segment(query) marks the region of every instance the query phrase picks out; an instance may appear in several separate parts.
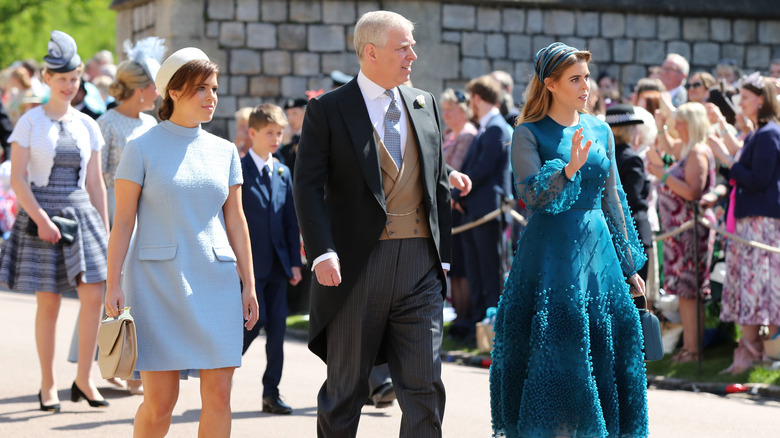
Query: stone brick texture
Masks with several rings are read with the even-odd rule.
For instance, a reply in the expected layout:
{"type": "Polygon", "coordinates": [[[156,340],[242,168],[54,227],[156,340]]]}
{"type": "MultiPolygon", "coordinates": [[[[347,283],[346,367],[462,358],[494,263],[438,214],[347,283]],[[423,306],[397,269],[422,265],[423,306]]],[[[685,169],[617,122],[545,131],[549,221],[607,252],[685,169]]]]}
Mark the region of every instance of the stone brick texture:
{"type": "MultiPolygon", "coordinates": [[[[365,12],[380,9],[395,10],[415,22],[418,58],[412,77],[414,84],[437,95],[447,86],[462,87],[470,79],[497,69],[508,71],[515,79],[514,99],[522,104],[522,93],[533,76],[533,57],[539,49],[557,40],[592,52],[591,75],[607,72],[618,77],[625,93],[629,93],[637,80],[645,76],[648,67],[661,64],[667,53],[679,53],[691,62],[691,71],[712,70],[720,59],[735,59],[744,71],[767,70],[772,59],[780,56],[780,19],[718,16],[700,16],[624,11],[618,5],[608,11],[545,4],[543,8],[507,2],[489,2],[477,0],[440,1],[296,0],[204,0],[202,29],[196,32],[205,47],[218,47],[217,52],[208,54],[214,59],[225,60],[220,72],[222,83],[219,110],[207,129],[232,139],[233,113],[237,108],[267,102],[280,103],[289,96],[302,96],[307,89],[330,89],[330,71],[337,69],[351,75],[357,74],[359,67],[352,42],[355,21],[365,12]]],[[[136,38],[155,26],[155,1],[134,6],[131,23],[116,23],[136,38]]],[[[189,41],[193,35],[173,35],[171,41],[189,41]]]]}

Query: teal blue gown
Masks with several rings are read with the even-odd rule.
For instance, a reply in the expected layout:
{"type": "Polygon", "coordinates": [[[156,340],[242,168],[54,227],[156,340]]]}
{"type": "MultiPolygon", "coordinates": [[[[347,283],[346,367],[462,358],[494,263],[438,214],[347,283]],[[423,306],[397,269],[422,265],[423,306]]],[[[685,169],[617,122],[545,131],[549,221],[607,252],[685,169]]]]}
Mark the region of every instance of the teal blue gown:
{"type": "Polygon", "coordinates": [[[626,279],[642,267],[646,259],[621,187],[614,158],[614,140],[609,126],[592,115],[581,115],[578,126],[564,127],[547,117],[539,121],[518,126],[513,135],[512,163],[516,187],[523,201],[534,212],[520,240],[497,312],[493,361],[490,372],[491,405],[494,434],[500,437],[644,437],[648,435],[647,388],[638,311],[632,301],[626,279]],[[570,158],[572,134],[582,126],[585,141],[593,141],[586,163],[570,181],[562,170],[570,158]]]}

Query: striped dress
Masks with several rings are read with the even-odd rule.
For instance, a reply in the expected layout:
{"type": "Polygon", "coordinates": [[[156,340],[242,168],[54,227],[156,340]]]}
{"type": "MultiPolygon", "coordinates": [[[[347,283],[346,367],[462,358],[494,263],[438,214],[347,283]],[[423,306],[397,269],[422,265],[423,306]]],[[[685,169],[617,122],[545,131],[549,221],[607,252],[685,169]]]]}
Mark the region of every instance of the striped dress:
{"type": "Polygon", "coordinates": [[[25,232],[31,219],[25,210],[20,210],[9,239],[4,243],[0,255],[0,282],[9,286],[12,290],[24,292],[49,292],[62,293],[74,290],[78,283],[98,283],[106,280],[107,234],[100,215],[91,203],[88,192],[78,185],[81,157],[77,142],[61,121],[53,165],[47,186],[30,185],[32,192],[39,204],[49,216],[57,215],[77,220],[79,224],[74,242],[70,244],[61,241],[56,244],[51,244],[25,232]]]}

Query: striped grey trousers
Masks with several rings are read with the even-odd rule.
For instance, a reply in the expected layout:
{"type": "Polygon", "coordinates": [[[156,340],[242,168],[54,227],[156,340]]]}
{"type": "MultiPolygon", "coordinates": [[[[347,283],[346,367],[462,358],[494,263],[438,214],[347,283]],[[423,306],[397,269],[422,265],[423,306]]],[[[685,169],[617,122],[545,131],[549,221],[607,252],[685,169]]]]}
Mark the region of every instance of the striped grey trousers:
{"type": "Polygon", "coordinates": [[[319,438],[356,437],[361,410],[369,394],[369,376],[378,354],[387,359],[396,394],[403,413],[399,437],[408,438],[440,438],[445,401],[445,391],[441,380],[442,300],[442,283],[438,275],[437,259],[431,239],[379,240],[343,306],[336,314],[327,327],[327,346],[328,350],[327,379],[321,388],[318,397],[317,429],[319,438]]]}

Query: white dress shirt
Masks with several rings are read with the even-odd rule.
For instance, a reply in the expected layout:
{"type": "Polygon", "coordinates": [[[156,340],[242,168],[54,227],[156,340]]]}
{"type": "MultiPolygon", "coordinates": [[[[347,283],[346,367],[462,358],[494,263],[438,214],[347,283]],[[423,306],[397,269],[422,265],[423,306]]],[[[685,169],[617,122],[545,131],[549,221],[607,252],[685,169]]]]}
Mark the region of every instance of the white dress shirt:
{"type": "Polygon", "coordinates": [[[264,166],[268,168],[269,183],[273,177],[273,156],[269,153],[268,157],[264,159],[257,154],[251,147],[248,152],[262,176],[262,169],[264,166]]]}
{"type": "Polygon", "coordinates": [[[483,133],[486,129],[486,125],[491,118],[496,114],[500,114],[500,110],[496,107],[494,106],[491,110],[482,117],[479,120],[479,134],[483,133]]]}
{"type": "MultiPolygon", "coordinates": [[[[385,89],[372,81],[368,78],[360,71],[357,77],[357,82],[362,94],[372,125],[376,130],[380,138],[384,143],[385,127],[385,115],[391,103],[391,98],[385,94],[385,89]]],[[[408,128],[406,108],[400,97],[400,93],[397,87],[393,87],[392,91],[395,97],[396,105],[401,113],[398,125],[400,132],[401,157],[403,158],[408,132],[408,128]]]]}

